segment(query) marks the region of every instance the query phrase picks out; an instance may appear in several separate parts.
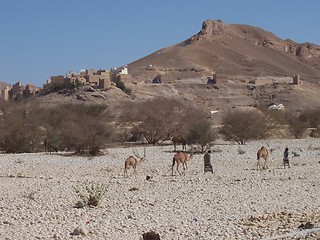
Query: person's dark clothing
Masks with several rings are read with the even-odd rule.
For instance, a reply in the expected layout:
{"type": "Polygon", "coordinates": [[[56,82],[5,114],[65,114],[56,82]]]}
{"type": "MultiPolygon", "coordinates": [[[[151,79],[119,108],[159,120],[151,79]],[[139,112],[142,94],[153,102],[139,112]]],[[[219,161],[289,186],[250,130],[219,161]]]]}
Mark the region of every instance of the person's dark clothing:
{"type": "Polygon", "coordinates": [[[286,165],[290,168],[289,157],[289,150],[287,147],[284,152],[284,157],[283,159],[284,169],[286,165]]]}
{"type": "Polygon", "coordinates": [[[209,172],[213,173],[213,168],[211,164],[211,157],[210,155],[211,151],[209,150],[208,152],[204,154],[204,173],[209,172]]]}

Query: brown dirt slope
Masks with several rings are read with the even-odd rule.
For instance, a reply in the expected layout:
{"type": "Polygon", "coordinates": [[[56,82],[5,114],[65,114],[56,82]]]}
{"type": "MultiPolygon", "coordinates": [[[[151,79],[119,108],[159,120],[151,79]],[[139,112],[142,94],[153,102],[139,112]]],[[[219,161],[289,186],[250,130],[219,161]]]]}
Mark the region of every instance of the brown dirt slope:
{"type": "Polygon", "coordinates": [[[214,21],[208,20],[203,23],[202,28],[199,33],[182,42],[170,47],[161,49],[151,54],[128,65],[129,71],[133,77],[143,80],[148,80],[152,79],[159,74],[165,75],[169,78],[174,79],[180,79],[194,77],[201,77],[211,75],[212,72],[216,72],[221,75],[270,76],[288,76],[299,74],[305,81],[320,82],[320,46],[308,43],[299,44],[290,40],[283,40],[279,38],[272,33],[256,27],[246,25],[234,24],[226,24],[220,20],[214,21]]]}

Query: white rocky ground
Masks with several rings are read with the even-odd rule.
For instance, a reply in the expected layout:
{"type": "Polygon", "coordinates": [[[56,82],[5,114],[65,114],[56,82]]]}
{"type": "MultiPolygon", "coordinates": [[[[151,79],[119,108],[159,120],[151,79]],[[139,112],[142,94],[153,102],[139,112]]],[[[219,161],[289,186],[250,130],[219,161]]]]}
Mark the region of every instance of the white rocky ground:
{"type": "MultiPolygon", "coordinates": [[[[161,239],[189,240],[202,239],[262,239],[289,233],[299,232],[299,226],[308,222],[312,224],[313,229],[320,227],[320,139],[308,139],[304,140],[275,140],[252,142],[244,146],[221,142],[213,147],[212,161],[215,172],[203,174],[203,155],[196,155],[190,162],[185,176],[171,176],[173,146],[147,147],[147,160],[138,167],[138,174],[133,176],[130,168],[130,178],[123,178],[124,159],[132,153],[130,148],[106,149],[106,155],[92,158],[72,156],[50,155],[42,153],[28,154],[0,155],[0,239],[6,240],[35,239],[97,239],[120,240],[140,239],[143,232],[153,230],[161,235],[161,239]],[[98,207],[73,208],[79,198],[72,187],[83,187],[87,182],[104,183],[108,188],[106,196],[102,198],[98,207]],[[273,149],[269,164],[269,169],[264,171],[256,171],[256,152],[263,145],[273,149]],[[286,146],[290,148],[291,169],[282,169],[282,155],[286,146]],[[82,228],[85,235],[70,235],[78,227],[82,228]],[[293,158],[292,151],[301,155],[293,158]],[[152,176],[152,180],[146,181],[147,175],[152,176]],[[133,186],[139,190],[129,191],[133,186]]],[[[281,239],[318,239],[320,231],[311,234],[285,238],[281,239]]],[[[141,153],[143,148],[137,148],[141,153]]]]}

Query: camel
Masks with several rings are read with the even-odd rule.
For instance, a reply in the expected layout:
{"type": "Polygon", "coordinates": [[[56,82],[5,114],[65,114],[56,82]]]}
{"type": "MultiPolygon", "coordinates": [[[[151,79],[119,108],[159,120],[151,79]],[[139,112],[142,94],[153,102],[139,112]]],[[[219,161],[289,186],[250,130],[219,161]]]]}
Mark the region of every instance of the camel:
{"type": "Polygon", "coordinates": [[[261,169],[259,170],[267,169],[267,160],[270,154],[270,151],[266,148],[263,146],[262,145],[261,149],[258,150],[257,155],[257,170],[258,170],[261,169]],[[261,164],[261,158],[262,158],[264,159],[264,163],[262,167],[261,164]]]}
{"type": "Polygon", "coordinates": [[[133,150],[133,152],[135,156],[130,156],[125,160],[124,177],[129,177],[127,171],[130,166],[134,169],[134,173],[136,173],[136,169],[138,165],[144,161],[146,157],[146,150],[144,147],[144,156],[142,157],[136,152],[138,151],[133,150]]]}
{"type": "Polygon", "coordinates": [[[179,152],[175,154],[173,158],[172,169],[172,176],[174,175],[173,173],[173,169],[176,162],[177,164],[177,170],[180,175],[181,175],[181,171],[180,173],[179,168],[180,163],[182,164],[184,172],[182,173],[184,174],[187,168],[187,161],[191,160],[193,157],[193,155],[192,154],[188,155],[188,154],[183,152],[179,152]]]}
{"type": "Polygon", "coordinates": [[[181,144],[182,146],[182,151],[185,151],[186,149],[186,142],[184,138],[180,135],[176,135],[178,136],[174,136],[171,140],[173,142],[174,146],[174,151],[176,151],[176,148],[177,144],[181,144]]]}
{"type": "Polygon", "coordinates": [[[51,143],[50,139],[46,138],[45,138],[43,143],[44,143],[45,152],[51,154],[51,153],[53,149],[56,153],[58,151],[57,147],[53,146],[51,143]]]}

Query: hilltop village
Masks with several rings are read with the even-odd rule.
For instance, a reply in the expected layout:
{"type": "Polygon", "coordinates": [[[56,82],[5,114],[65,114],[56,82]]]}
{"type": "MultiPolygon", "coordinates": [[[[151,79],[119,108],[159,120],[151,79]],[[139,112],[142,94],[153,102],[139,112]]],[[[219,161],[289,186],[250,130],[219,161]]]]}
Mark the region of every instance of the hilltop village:
{"type": "MultiPolygon", "coordinates": [[[[0,98],[5,101],[29,98],[33,96],[43,96],[55,92],[66,94],[67,96],[73,93],[81,87],[85,91],[95,92],[96,90],[105,91],[114,88],[118,88],[124,91],[126,94],[131,95],[131,88],[126,86],[132,86],[138,84],[138,80],[132,77],[128,70],[128,66],[124,66],[117,68],[113,68],[109,70],[81,70],[78,72],[70,71],[64,75],[51,76],[44,85],[40,88],[30,84],[23,86],[21,82],[18,82],[12,86],[5,86],[1,91],[0,98]]],[[[153,66],[152,70],[153,74],[143,80],[139,81],[139,85],[144,85],[146,89],[152,84],[176,87],[184,85],[195,86],[205,85],[210,88],[218,89],[223,86],[231,85],[236,86],[245,84],[246,89],[253,91],[256,87],[266,85],[275,87],[279,84],[283,85],[299,85],[301,82],[299,75],[289,76],[275,76],[243,77],[227,76],[214,72],[209,76],[202,74],[197,77],[179,78],[173,78],[166,74],[160,74],[161,71],[156,67],[153,66]]],[[[258,97],[266,95],[268,98],[270,94],[266,93],[258,94],[251,94],[258,97]]],[[[82,95],[77,94],[77,99],[84,100],[82,95]]],[[[276,109],[282,109],[283,105],[276,105],[276,109]]],[[[105,96],[99,95],[101,98],[105,99],[105,96]]],[[[149,69],[150,65],[145,67],[149,69]]]]}
{"type": "Polygon", "coordinates": [[[58,91],[62,89],[73,89],[79,86],[86,86],[91,87],[95,89],[105,90],[109,88],[116,83],[120,81],[125,82],[129,79],[131,79],[131,77],[126,66],[117,68],[113,68],[110,70],[80,70],[79,72],[69,71],[65,76],[61,75],[51,76],[43,86],[43,88],[39,88],[32,84],[27,84],[24,87],[20,81],[14,84],[13,86],[7,85],[1,89],[0,95],[0,99],[7,101],[10,100],[17,100],[21,98],[29,98],[41,92],[51,92],[58,91]]]}

